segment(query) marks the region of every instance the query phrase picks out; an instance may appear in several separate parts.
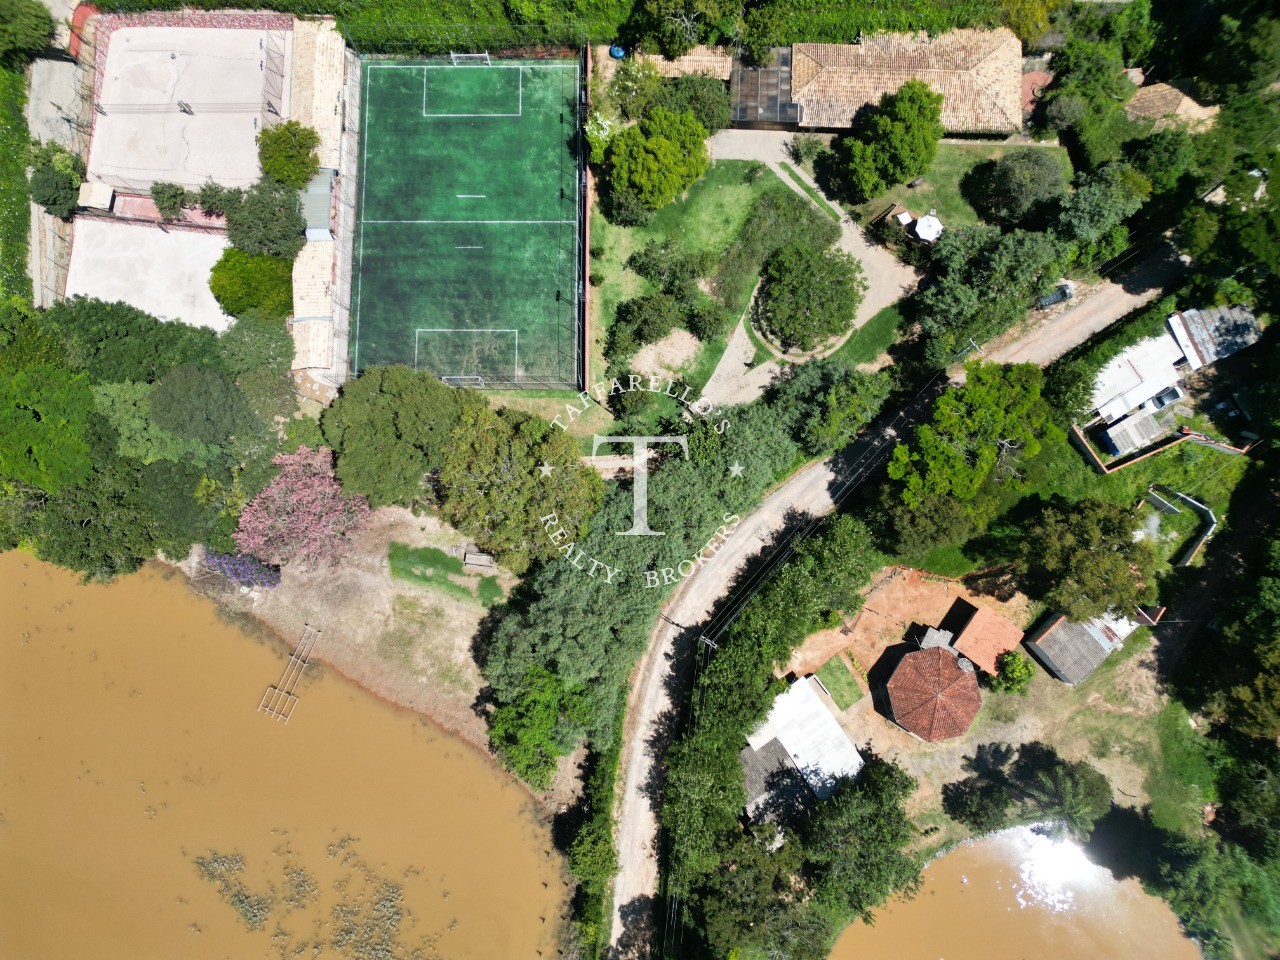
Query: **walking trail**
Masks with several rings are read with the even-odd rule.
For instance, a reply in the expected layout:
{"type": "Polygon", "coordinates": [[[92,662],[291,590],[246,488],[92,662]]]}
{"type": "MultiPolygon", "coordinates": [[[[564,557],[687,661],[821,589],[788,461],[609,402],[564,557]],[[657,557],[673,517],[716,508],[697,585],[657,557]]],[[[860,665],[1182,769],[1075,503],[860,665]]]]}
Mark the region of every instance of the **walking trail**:
{"type": "MultiPolygon", "coordinates": [[[[916,270],[902,263],[888,251],[869,243],[860,229],[847,215],[840,221],[841,235],[836,247],[849,253],[861,262],[868,288],[849,331],[807,359],[813,359],[833,353],[859,328],[880,311],[915,290],[921,276],[916,270]]],[[[712,160],[733,159],[763,162],[790,188],[808,202],[814,201],[779,164],[784,162],[814,190],[819,190],[807,173],[790,162],[788,146],[793,134],[783,132],[726,129],[711,137],[710,148],[712,160]]],[[[745,371],[756,350],[741,323],[703,393],[721,406],[745,403],[758,397],[781,368],[776,361],[769,361],[745,375],[745,371]]]]}

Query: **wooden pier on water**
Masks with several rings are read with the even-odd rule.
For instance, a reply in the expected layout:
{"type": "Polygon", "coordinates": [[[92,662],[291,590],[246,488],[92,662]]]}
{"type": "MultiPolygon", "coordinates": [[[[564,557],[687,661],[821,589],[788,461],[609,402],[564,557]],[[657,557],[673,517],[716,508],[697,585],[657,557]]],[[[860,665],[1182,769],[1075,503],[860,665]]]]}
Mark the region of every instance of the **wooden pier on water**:
{"type": "Polygon", "coordinates": [[[295,691],[309,661],[310,656],[320,636],[320,631],[308,624],[304,628],[303,634],[292,653],[281,678],[276,685],[268,687],[259,706],[259,712],[264,711],[275,719],[287,723],[298,701],[295,691]]]}

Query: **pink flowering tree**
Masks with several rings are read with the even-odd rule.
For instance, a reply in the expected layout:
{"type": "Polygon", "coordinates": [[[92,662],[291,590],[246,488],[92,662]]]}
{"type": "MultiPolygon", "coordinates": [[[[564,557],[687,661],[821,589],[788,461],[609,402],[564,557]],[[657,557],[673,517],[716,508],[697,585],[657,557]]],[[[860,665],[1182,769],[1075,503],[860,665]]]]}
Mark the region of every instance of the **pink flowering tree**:
{"type": "Polygon", "coordinates": [[[328,566],[338,562],[345,538],[364,523],[370,512],[365,496],[344,496],[334,471],[332,452],[327,447],[314,450],[301,446],[296,453],[278,455],[273,462],[282,469],[276,478],[246,506],[241,515],[234,537],[238,551],[270,564],[296,563],[307,566],[328,566]]]}

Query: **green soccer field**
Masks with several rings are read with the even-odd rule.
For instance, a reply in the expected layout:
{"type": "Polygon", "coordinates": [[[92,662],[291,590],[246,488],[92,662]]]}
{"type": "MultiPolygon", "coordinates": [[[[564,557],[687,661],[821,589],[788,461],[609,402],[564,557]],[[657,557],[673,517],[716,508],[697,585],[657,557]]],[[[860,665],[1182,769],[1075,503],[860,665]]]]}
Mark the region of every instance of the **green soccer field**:
{"type": "Polygon", "coordinates": [[[576,120],[580,70],[577,61],[494,61],[491,66],[401,61],[368,61],[364,63],[361,177],[351,349],[352,374],[374,364],[406,363],[456,382],[495,387],[526,385],[578,387],[582,349],[578,299],[582,283],[578,245],[580,202],[576,120]]]}

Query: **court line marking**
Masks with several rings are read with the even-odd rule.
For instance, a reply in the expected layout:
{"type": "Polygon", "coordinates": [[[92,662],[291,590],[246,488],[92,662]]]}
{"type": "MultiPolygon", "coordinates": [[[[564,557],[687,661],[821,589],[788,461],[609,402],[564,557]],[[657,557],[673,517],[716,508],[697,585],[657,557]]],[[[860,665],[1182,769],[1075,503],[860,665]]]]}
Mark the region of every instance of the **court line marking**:
{"type": "MultiPolygon", "coordinates": [[[[422,81],[423,88],[422,99],[422,115],[423,119],[448,118],[504,118],[523,117],[523,65],[514,65],[506,69],[520,69],[518,76],[518,108],[516,113],[427,113],[427,106],[427,65],[405,67],[411,69],[419,69],[423,70],[422,81]]],[[[467,67],[449,67],[446,69],[476,69],[467,67]]]]}
{"type": "MultiPolygon", "coordinates": [[[[414,369],[418,370],[418,351],[420,334],[424,332],[438,332],[495,333],[510,333],[515,335],[515,341],[513,359],[512,380],[517,378],[519,366],[519,330],[514,328],[415,328],[415,337],[414,369]]],[[[453,374],[447,376],[456,378],[474,375],[453,374]]],[[[447,375],[434,374],[442,379],[447,375]]]]}
{"type": "Polygon", "coordinates": [[[417,220],[361,220],[362,224],[561,224],[576,223],[576,220],[441,220],[437,219],[417,220]]]}

